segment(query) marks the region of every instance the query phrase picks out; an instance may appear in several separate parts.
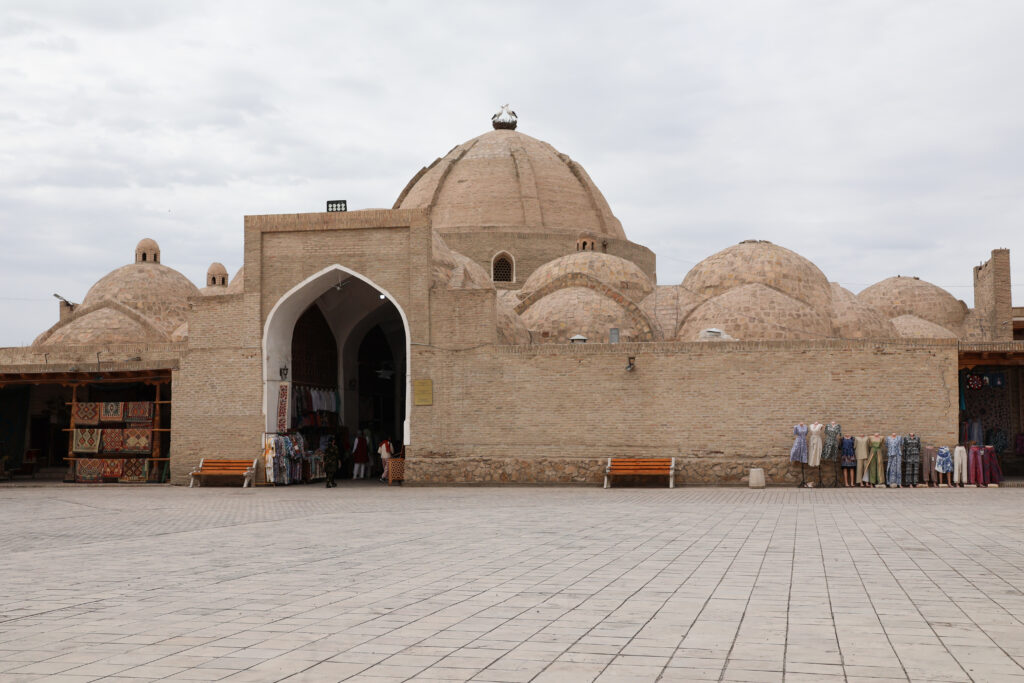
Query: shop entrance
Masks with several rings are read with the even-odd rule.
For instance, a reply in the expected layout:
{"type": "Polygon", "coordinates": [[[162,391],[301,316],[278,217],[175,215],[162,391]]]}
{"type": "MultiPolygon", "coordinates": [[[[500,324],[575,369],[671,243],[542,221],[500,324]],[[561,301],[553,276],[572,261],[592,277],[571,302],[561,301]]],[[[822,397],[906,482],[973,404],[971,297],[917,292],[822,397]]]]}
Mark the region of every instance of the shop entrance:
{"type": "Polygon", "coordinates": [[[960,407],[959,442],[964,443],[975,442],[979,445],[991,446],[996,450],[1004,475],[1024,477],[1024,353],[1010,351],[998,352],[979,346],[978,350],[968,347],[961,350],[959,380],[960,407]]]}
{"type": "MultiPolygon", "coordinates": [[[[292,451],[302,450],[308,462],[303,470],[295,464],[285,483],[273,473],[266,479],[276,484],[319,480],[323,475],[321,456],[332,437],[340,443],[342,455],[349,451],[357,433],[366,437],[368,451],[375,454],[378,443],[386,438],[398,449],[408,441],[408,372],[409,344],[407,318],[388,293],[357,274],[336,265],[307,280],[283,297],[269,314],[264,334],[267,440],[279,442],[271,450],[284,450],[286,438],[292,451]]],[[[338,478],[352,477],[352,457],[343,458],[338,478]]],[[[369,471],[379,473],[379,463],[369,471]]]]}

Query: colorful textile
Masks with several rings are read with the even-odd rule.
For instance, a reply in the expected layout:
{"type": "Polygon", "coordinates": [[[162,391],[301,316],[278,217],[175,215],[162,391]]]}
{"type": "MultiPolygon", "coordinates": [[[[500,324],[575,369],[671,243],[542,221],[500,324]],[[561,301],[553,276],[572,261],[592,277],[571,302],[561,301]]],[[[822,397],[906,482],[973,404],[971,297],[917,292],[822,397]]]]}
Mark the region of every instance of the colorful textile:
{"type": "Polygon", "coordinates": [[[281,382],[278,389],[277,408],[276,412],[277,418],[277,432],[284,432],[288,430],[289,424],[289,408],[290,386],[288,382],[281,382]]]}
{"type": "Polygon", "coordinates": [[[86,426],[93,425],[97,425],[99,421],[99,404],[91,402],[81,402],[72,404],[72,419],[75,425],[82,425],[86,426]]]}
{"type": "Polygon", "coordinates": [[[822,459],[828,461],[834,461],[838,458],[839,444],[841,436],[841,426],[837,423],[833,422],[825,426],[823,450],[822,451],[822,459]]]}
{"type": "Polygon", "coordinates": [[[141,482],[145,481],[145,470],[144,466],[145,460],[140,458],[127,458],[122,461],[122,472],[118,481],[125,482],[141,482]]]}
{"type": "Polygon", "coordinates": [[[154,404],[151,402],[127,402],[125,410],[124,421],[132,423],[146,423],[152,421],[154,412],[154,404]]]}
{"type": "Polygon", "coordinates": [[[938,449],[935,465],[935,470],[940,473],[949,473],[953,471],[953,462],[949,447],[943,446],[938,449]]]}
{"type": "Polygon", "coordinates": [[[123,467],[121,459],[101,459],[102,465],[101,477],[106,478],[119,478],[122,474],[123,467]]]}
{"type": "Polygon", "coordinates": [[[123,430],[123,452],[130,453],[150,453],[152,446],[152,433],[150,430],[135,428],[127,428],[123,430]]]}
{"type": "Polygon", "coordinates": [[[124,419],[124,402],[104,402],[100,404],[100,422],[122,422],[124,419]]]}
{"type": "Polygon", "coordinates": [[[840,463],[842,467],[848,468],[852,468],[856,466],[857,457],[856,459],[855,438],[853,437],[844,437],[841,442],[841,452],[840,463]]]}
{"type": "Polygon", "coordinates": [[[123,442],[123,431],[120,429],[112,429],[108,428],[102,430],[102,436],[101,440],[103,453],[120,453],[124,451],[123,442]]]}
{"type": "Polygon", "coordinates": [[[979,375],[972,374],[967,376],[967,388],[974,390],[979,390],[983,388],[984,384],[983,378],[979,375]]]}
{"type": "Polygon", "coordinates": [[[97,428],[75,428],[73,435],[73,452],[80,453],[98,453],[100,447],[102,430],[97,428]]]}
{"type": "Polygon", "coordinates": [[[84,458],[76,460],[76,481],[86,483],[101,481],[104,460],[95,458],[84,458]]]}

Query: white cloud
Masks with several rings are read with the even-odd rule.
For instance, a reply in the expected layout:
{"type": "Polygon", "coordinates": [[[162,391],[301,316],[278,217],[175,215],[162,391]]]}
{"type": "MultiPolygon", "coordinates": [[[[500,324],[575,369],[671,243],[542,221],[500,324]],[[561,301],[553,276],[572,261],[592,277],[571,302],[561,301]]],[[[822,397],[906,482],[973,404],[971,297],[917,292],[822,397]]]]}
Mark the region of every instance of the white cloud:
{"type": "Polygon", "coordinates": [[[893,274],[916,274],[972,301],[970,268],[997,246],[1024,255],[1022,91],[1018,71],[1024,5],[1013,2],[846,2],[832,1],[608,3],[331,2],[241,3],[33,2],[9,2],[0,25],[0,308],[6,312],[0,345],[25,344],[57,319],[52,290],[79,301],[94,280],[130,260],[136,240],[148,235],[160,241],[165,262],[200,283],[210,261],[222,261],[233,273],[242,262],[242,215],[320,210],[327,198],[346,197],[352,208],[389,207],[412,174],[454,145],[484,132],[497,105],[510,101],[520,115],[520,130],[553,144],[586,166],[632,238],[657,252],[661,283],[679,282],[691,264],[742,238],[768,239],[800,252],[854,291],[893,274]]]}

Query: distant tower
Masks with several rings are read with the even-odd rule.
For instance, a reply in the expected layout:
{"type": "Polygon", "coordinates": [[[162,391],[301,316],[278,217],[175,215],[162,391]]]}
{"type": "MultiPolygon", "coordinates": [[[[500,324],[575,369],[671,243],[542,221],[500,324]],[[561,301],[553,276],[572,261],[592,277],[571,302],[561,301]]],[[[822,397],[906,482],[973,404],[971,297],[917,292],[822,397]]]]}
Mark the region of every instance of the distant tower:
{"type": "Polygon", "coordinates": [[[154,240],[147,238],[143,238],[137,245],[135,251],[135,263],[160,263],[160,250],[158,245],[154,240]]]}
{"type": "Polygon", "coordinates": [[[228,274],[224,265],[218,262],[214,262],[209,266],[206,277],[206,287],[227,287],[228,281],[228,274]]]}

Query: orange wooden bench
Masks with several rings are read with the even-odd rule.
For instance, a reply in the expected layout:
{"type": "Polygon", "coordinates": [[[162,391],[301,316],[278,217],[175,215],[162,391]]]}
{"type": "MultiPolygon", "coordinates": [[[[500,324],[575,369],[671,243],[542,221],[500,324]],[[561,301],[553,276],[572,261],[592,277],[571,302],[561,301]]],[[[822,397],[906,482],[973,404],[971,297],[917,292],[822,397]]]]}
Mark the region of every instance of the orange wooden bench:
{"type": "Polygon", "coordinates": [[[243,488],[252,486],[258,459],[248,460],[215,459],[205,458],[200,461],[200,465],[190,473],[190,489],[195,484],[201,485],[201,478],[209,476],[215,477],[238,476],[243,478],[243,488]]]}
{"type": "Polygon", "coordinates": [[[609,458],[605,474],[604,488],[610,488],[610,477],[615,476],[668,476],[669,488],[674,488],[675,457],[671,458],[609,458]]]}

